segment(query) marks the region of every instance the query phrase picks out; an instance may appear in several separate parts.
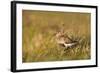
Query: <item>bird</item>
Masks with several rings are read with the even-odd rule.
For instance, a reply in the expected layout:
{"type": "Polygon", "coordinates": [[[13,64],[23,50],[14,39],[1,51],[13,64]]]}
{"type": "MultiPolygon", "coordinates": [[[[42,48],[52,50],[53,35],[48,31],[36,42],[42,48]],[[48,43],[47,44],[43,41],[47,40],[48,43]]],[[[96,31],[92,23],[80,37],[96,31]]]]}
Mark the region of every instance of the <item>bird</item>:
{"type": "Polygon", "coordinates": [[[56,36],[56,42],[60,45],[66,48],[71,48],[77,45],[78,43],[78,41],[75,41],[71,39],[68,35],[65,35],[63,31],[58,31],[60,32],[57,32],[55,36],[56,36]]]}

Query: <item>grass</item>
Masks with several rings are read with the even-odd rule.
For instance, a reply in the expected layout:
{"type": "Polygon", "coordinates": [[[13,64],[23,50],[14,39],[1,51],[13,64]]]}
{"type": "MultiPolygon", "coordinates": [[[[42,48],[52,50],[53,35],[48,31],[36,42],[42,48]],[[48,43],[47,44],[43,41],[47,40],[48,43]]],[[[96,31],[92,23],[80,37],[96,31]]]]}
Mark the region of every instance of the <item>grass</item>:
{"type": "Polygon", "coordinates": [[[22,36],[22,58],[23,62],[39,62],[52,61],[56,61],[73,60],[81,60],[90,59],[91,57],[91,49],[90,44],[91,40],[90,27],[90,14],[88,13],[82,13],[60,12],[53,12],[39,11],[23,10],[23,17],[22,36]],[[77,46],[73,48],[64,50],[66,49],[64,47],[60,46],[56,43],[54,34],[58,31],[63,29],[66,34],[70,36],[73,40],[78,40],[79,38],[79,42],[77,46]]]}

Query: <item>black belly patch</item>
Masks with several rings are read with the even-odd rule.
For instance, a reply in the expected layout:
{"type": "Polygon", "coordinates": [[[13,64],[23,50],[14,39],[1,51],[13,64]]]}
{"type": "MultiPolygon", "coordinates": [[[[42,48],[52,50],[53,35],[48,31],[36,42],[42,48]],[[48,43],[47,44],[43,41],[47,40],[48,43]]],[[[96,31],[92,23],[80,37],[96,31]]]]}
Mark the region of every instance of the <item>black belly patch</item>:
{"type": "Polygon", "coordinates": [[[59,44],[64,47],[66,46],[63,44],[59,44]]]}

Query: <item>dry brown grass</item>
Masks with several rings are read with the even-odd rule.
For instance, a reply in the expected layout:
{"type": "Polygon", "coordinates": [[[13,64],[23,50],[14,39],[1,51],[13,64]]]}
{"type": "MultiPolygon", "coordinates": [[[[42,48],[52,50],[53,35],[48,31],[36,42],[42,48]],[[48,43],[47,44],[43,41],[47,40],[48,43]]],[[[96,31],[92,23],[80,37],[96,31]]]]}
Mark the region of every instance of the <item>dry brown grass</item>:
{"type": "Polygon", "coordinates": [[[51,61],[55,61],[72,60],[80,60],[89,59],[91,58],[90,51],[91,48],[90,47],[91,37],[90,39],[91,34],[90,33],[90,14],[88,13],[82,13],[60,12],[53,12],[39,11],[23,10],[23,24],[22,35],[23,33],[22,40],[22,50],[23,62],[38,62],[51,61]],[[79,40],[79,44],[75,47],[70,49],[64,50],[64,48],[60,46],[55,42],[55,38],[54,36],[55,32],[59,31],[59,30],[63,29],[66,34],[70,36],[73,40],[78,38],[82,38],[79,40]]]}

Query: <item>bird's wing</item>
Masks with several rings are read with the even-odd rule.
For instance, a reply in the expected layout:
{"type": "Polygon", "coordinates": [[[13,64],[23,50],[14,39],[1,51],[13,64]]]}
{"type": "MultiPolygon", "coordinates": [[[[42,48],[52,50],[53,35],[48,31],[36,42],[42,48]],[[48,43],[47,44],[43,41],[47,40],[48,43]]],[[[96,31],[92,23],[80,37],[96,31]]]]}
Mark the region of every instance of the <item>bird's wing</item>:
{"type": "Polygon", "coordinates": [[[65,38],[69,39],[72,43],[74,41],[67,35],[65,35],[65,38]]]}
{"type": "Polygon", "coordinates": [[[73,41],[66,37],[65,38],[64,40],[66,41],[64,42],[68,44],[73,42],[73,41]]]}

